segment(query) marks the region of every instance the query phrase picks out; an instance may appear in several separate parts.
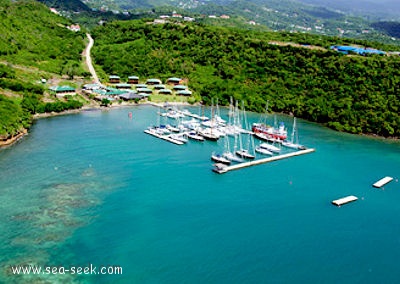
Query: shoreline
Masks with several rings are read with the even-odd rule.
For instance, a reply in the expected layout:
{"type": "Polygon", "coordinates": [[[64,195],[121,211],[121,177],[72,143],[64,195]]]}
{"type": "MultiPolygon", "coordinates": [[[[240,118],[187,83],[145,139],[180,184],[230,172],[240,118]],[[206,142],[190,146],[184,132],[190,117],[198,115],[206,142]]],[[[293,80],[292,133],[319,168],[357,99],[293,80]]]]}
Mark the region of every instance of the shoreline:
{"type": "MultiPolygon", "coordinates": [[[[32,119],[35,120],[52,117],[65,115],[76,114],[80,113],[84,111],[99,110],[108,110],[125,107],[129,107],[143,105],[150,105],[158,107],[163,107],[165,103],[161,102],[159,103],[153,102],[146,102],[142,103],[124,103],[112,105],[106,107],[98,105],[93,105],[93,104],[85,106],[79,109],[69,110],[64,111],[60,112],[42,113],[37,113],[33,115],[32,119]]],[[[23,129],[20,133],[6,140],[0,142],[0,149],[2,149],[13,145],[24,137],[29,134],[29,129],[23,129]]],[[[174,102],[168,102],[169,105],[173,105],[190,106],[190,103],[174,102]]]]}
{"type": "MultiPolygon", "coordinates": [[[[60,112],[42,113],[37,113],[33,115],[33,120],[44,118],[59,116],[79,113],[84,111],[97,110],[107,110],[120,108],[125,107],[130,107],[144,105],[151,105],[157,107],[162,107],[166,104],[163,102],[158,103],[156,102],[151,102],[147,101],[149,102],[137,103],[124,103],[112,105],[110,105],[106,107],[98,105],[88,105],[81,108],[80,109],[68,110],[60,112]]],[[[176,106],[192,106],[191,104],[184,102],[168,102],[169,105],[176,106]]]]}
{"type": "MultiPolygon", "coordinates": [[[[79,109],[69,110],[64,111],[60,112],[42,113],[38,113],[33,115],[33,120],[52,117],[72,114],[76,114],[80,113],[84,111],[99,110],[109,110],[118,108],[145,105],[151,105],[157,107],[163,107],[165,104],[165,102],[154,102],[148,101],[141,103],[124,103],[112,105],[106,107],[98,105],[93,105],[93,104],[85,106],[79,109]]],[[[0,149],[2,149],[13,145],[24,137],[29,134],[29,129],[23,129],[20,133],[6,140],[0,142],[0,149]]],[[[352,134],[354,135],[367,137],[377,139],[391,141],[399,141],[400,138],[396,137],[387,137],[379,136],[375,134],[363,134],[352,134]]],[[[198,104],[192,105],[186,102],[166,102],[170,105],[175,106],[193,106],[198,104]]]]}
{"type": "Polygon", "coordinates": [[[22,132],[21,132],[14,136],[6,140],[2,141],[0,141],[0,149],[8,147],[13,145],[24,137],[28,134],[28,129],[23,128],[22,132]]]}

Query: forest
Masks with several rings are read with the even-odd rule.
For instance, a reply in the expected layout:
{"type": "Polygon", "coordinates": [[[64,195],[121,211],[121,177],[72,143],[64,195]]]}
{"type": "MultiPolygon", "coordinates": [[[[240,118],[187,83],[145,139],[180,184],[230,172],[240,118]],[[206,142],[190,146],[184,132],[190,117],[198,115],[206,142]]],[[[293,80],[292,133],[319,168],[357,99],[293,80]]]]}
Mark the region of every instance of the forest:
{"type": "Polygon", "coordinates": [[[65,28],[72,23],[67,19],[50,12],[46,6],[34,1],[20,1],[0,0],[0,127],[0,139],[4,140],[19,133],[30,126],[32,122],[32,114],[36,113],[54,111],[58,112],[68,109],[80,108],[83,104],[70,98],[66,100],[59,100],[55,99],[51,102],[44,103],[42,99],[46,89],[40,80],[64,76],[87,76],[88,72],[84,71],[81,64],[81,53],[85,46],[84,40],[85,36],[82,32],[75,33],[65,28]]]}
{"type": "Polygon", "coordinates": [[[176,76],[187,79],[189,86],[204,104],[210,104],[213,99],[218,99],[220,104],[228,104],[230,97],[243,102],[248,110],[262,112],[268,101],[271,111],[292,114],[298,117],[323,124],[337,130],[360,134],[374,134],[386,137],[400,137],[399,93],[400,73],[400,57],[393,56],[369,55],[371,56],[345,55],[328,49],[330,45],[353,44],[384,49],[390,48],[382,44],[346,39],[298,34],[248,31],[189,23],[170,23],[159,25],[152,24],[150,20],[113,22],[96,29],[92,32],[96,43],[93,52],[95,63],[103,69],[103,75],[117,74],[123,78],[133,75],[146,78],[155,77],[164,80],[169,77],[176,76]],[[300,47],[276,44],[279,42],[291,42],[300,43],[300,47]],[[311,48],[312,44],[321,48],[311,48]]]}

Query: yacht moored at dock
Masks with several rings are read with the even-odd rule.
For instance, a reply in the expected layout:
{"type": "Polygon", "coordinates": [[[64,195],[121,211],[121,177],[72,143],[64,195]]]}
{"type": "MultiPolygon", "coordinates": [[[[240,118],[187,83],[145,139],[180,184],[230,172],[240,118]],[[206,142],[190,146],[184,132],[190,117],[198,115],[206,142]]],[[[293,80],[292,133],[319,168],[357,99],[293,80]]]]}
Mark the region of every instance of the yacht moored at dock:
{"type": "Polygon", "coordinates": [[[188,138],[196,141],[200,141],[203,142],[205,140],[203,136],[198,135],[196,132],[192,131],[190,132],[188,132],[186,133],[188,138]]]}
{"type": "Polygon", "coordinates": [[[221,163],[226,165],[230,165],[231,163],[232,162],[223,156],[219,154],[213,153],[212,152],[211,159],[211,160],[217,163],[221,163]]]}
{"type": "Polygon", "coordinates": [[[281,150],[280,148],[270,144],[266,143],[261,143],[259,146],[259,147],[275,153],[279,153],[281,150]]]}
{"type": "Polygon", "coordinates": [[[259,146],[258,145],[255,149],[255,151],[261,154],[266,155],[271,155],[272,157],[273,153],[272,152],[259,146]]]}
{"type": "Polygon", "coordinates": [[[237,156],[241,157],[242,158],[250,160],[255,159],[255,156],[249,153],[249,151],[245,149],[240,149],[242,150],[238,150],[235,152],[237,156]]]}

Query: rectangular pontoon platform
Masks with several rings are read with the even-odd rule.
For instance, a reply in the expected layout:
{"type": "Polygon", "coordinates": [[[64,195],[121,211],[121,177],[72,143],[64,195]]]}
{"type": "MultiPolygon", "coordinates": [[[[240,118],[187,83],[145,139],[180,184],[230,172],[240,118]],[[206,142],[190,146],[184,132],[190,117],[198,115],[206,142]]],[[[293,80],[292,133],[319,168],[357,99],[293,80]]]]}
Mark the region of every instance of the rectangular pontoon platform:
{"type": "Polygon", "coordinates": [[[337,206],[340,206],[344,204],[346,204],[357,200],[359,199],[355,196],[348,196],[346,197],[345,197],[335,200],[332,201],[332,205],[333,204],[337,206]]]}
{"type": "Polygon", "coordinates": [[[373,184],[373,187],[380,188],[393,180],[393,178],[388,176],[387,176],[383,178],[373,184]]]}

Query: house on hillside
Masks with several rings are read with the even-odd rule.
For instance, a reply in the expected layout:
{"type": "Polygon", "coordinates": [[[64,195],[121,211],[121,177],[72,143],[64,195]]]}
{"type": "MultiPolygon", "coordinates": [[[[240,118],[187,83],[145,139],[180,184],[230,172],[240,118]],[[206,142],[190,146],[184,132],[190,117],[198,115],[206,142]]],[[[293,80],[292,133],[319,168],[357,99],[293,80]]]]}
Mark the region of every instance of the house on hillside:
{"type": "Polygon", "coordinates": [[[129,92],[119,95],[119,98],[126,101],[139,99],[139,100],[144,98],[144,96],[139,94],[135,92],[129,92]]]}
{"type": "Polygon", "coordinates": [[[152,87],[156,90],[158,90],[165,89],[165,85],[163,84],[157,84],[152,87]]]}
{"type": "Polygon", "coordinates": [[[118,89],[124,89],[126,90],[131,89],[131,85],[126,83],[119,83],[114,86],[118,89]]]}
{"type": "Polygon", "coordinates": [[[139,77],[137,76],[129,76],[128,79],[128,84],[138,84],[139,82],[139,77]]]}
{"type": "Polygon", "coordinates": [[[116,84],[116,83],[120,83],[120,77],[116,75],[110,75],[109,78],[109,83],[116,84]]]}
{"type": "Polygon", "coordinates": [[[65,86],[65,85],[63,86],[51,86],[49,89],[51,94],[52,94],[58,97],[63,97],[66,95],[76,95],[76,91],[75,88],[69,86],[65,86]]]}
{"type": "Polygon", "coordinates": [[[181,78],[172,77],[167,79],[167,84],[172,85],[177,85],[181,84],[182,80],[181,78]]]}
{"type": "Polygon", "coordinates": [[[175,85],[174,87],[173,85],[173,90],[177,91],[182,90],[186,90],[189,88],[187,86],[183,85],[175,85]]]}
{"type": "Polygon", "coordinates": [[[161,89],[157,92],[160,94],[172,94],[172,90],[168,89],[161,89]]]}
{"type": "Polygon", "coordinates": [[[153,79],[148,79],[146,82],[147,85],[155,85],[163,83],[160,81],[162,80],[151,78],[153,79]]]}
{"type": "Polygon", "coordinates": [[[72,31],[75,32],[79,32],[81,29],[79,25],[77,24],[73,25],[75,24],[73,24],[67,27],[67,28],[72,31]]]}
{"type": "Polygon", "coordinates": [[[151,89],[147,88],[136,88],[136,90],[138,93],[151,94],[152,94],[153,91],[151,89]]]}
{"type": "Polygon", "coordinates": [[[176,95],[187,96],[189,96],[193,93],[191,91],[187,90],[180,90],[176,92],[176,95]]]}

